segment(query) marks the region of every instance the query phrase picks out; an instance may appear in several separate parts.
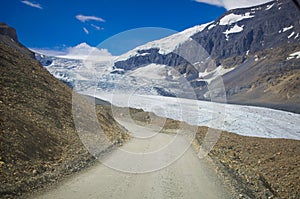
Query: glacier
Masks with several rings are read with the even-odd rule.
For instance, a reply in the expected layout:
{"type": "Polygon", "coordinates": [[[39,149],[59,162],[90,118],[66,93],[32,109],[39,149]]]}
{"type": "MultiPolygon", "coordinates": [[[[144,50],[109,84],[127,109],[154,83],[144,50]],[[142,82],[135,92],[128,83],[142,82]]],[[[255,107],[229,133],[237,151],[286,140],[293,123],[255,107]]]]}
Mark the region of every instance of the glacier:
{"type": "Polygon", "coordinates": [[[220,104],[212,102],[187,99],[161,96],[147,95],[138,95],[134,94],[130,95],[125,95],[121,93],[97,92],[81,92],[84,94],[91,95],[110,102],[114,105],[122,107],[130,107],[142,109],[146,111],[153,112],[159,116],[165,117],[186,122],[191,125],[206,126],[235,133],[240,135],[247,136],[269,138],[283,138],[300,140],[300,114],[260,107],[229,104],[220,104]]]}
{"type": "MultiPolygon", "coordinates": [[[[180,74],[170,66],[155,64],[149,64],[136,69],[127,71],[114,68],[114,63],[121,60],[125,60],[133,56],[144,56],[146,53],[138,53],[145,49],[158,48],[160,54],[167,54],[177,49],[186,42],[191,40],[191,36],[198,32],[212,29],[218,25],[228,26],[227,31],[223,32],[228,39],[230,34],[238,33],[243,31],[244,26],[236,23],[256,16],[249,12],[242,15],[232,13],[222,17],[219,24],[212,22],[194,27],[159,40],[153,41],[138,47],[120,56],[112,56],[109,52],[104,49],[99,50],[84,43],[74,47],[75,51],[70,51],[69,55],[59,55],[59,57],[42,55],[37,53],[36,56],[48,71],[57,78],[63,81],[73,88],[76,92],[108,101],[117,106],[126,107],[140,108],[146,111],[153,112],[160,116],[187,122],[192,125],[206,126],[235,133],[240,135],[270,138],[280,138],[300,140],[300,114],[298,114],[267,108],[220,103],[213,101],[201,101],[197,100],[193,93],[190,83],[185,80],[184,74],[180,74]],[[163,92],[166,96],[161,96],[163,92]]],[[[209,70],[199,71],[199,76],[194,83],[212,83],[221,76],[233,70],[235,68],[224,68],[220,65],[209,70]]],[[[298,59],[300,56],[300,52],[294,52],[285,59],[298,59]]],[[[280,32],[291,31],[292,33],[293,26],[282,28],[280,32]]],[[[260,58],[255,55],[255,62],[266,57],[260,58]]],[[[267,8],[271,9],[272,5],[267,8]]],[[[299,36],[298,33],[295,38],[299,36]]]]}
{"type": "MultiPolygon", "coordinates": [[[[72,82],[75,91],[84,94],[108,101],[117,106],[124,107],[129,107],[142,109],[146,111],[153,112],[159,116],[165,117],[187,122],[192,125],[206,126],[235,133],[240,135],[269,138],[283,138],[300,140],[300,114],[260,107],[229,104],[223,104],[206,101],[201,101],[193,99],[185,99],[184,93],[177,95],[179,97],[170,97],[160,96],[158,92],[153,88],[157,86],[178,94],[179,91],[175,89],[180,89],[178,83],[171,81],[166,81],[160,78],[160,70],[164,71],[167,66],[159,65],[150,65],[139,69],[141,73],[134,71],[123,74],[112,74],[107,62],[99,62],[91,64],[84,63],[83,60],[72,60],[52,57],[52,64],[45,66],[48,70],[58,78],[64,77],[67,81],[72,82]],[[150,69],[156,69],[153,74],[150,69]],[[55,75],[59,73],[61,76],[55,75]],[[148,77],[156,77],[153,79],[148,77]]],[[[202,75],[214,78],[213,74],[220,75],[224,69],[219,66],[215,71],[203,73],[202,75]]],[[[48,57],[43,55],[43,59],[51,59],[48,57]]]]}

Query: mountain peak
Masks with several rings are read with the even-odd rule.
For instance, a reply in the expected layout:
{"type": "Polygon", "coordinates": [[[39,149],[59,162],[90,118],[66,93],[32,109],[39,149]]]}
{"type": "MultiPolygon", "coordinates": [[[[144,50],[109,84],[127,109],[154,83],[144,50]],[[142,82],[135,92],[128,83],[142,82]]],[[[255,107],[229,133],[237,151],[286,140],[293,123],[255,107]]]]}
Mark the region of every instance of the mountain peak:
{"type": "Polygon", "coordinates": [[[112,59],[113,57],[110,52],[106,49],[100,49],[96,47],[91,46],[85,42],[84,42],[72,47],[68,48],[67,50],[67,54],[58,57],[74,59],[104,59],[104,60],[108,59],[112,59]]]}

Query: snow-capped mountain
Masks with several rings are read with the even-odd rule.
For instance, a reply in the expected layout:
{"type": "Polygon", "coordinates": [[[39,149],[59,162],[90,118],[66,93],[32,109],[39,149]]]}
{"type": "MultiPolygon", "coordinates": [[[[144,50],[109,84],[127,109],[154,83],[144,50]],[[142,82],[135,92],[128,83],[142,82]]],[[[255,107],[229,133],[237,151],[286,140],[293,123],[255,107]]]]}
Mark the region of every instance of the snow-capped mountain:
{"type": "MultiPolygon", "coordinates": [[[[299,60],[297,56],[290,56],[300,51],[300,13],[293,1],[285,0],[277,0],[265,4],[253,7],[232,10],[227,12],[216,21],[189,29],[185,31],[160,40],[154,41],[136,48],[117,59],[114,64],[114,68],[123,72],[130,71],[153,64],[169,66],[178,73],[177,78],[181,76],[190,81],[197,93],[199,99],[209,99],[210,94],[204,81],[207,83],[211,82],[211,77],[215,70],[220,67],[217,71],[224,71],[218,76],[222,76],[226,89],[227,98],[230,102],[252,104],[267,106],[292,110],[296,107],[297,111],[300,111],[300,97],[298,94],[300,90],[299,80],[295,77],[299,75],[299,60]],[[178,40],[177,44],[174,40],[178,40]],[[283,81],[286,79],[290,81],[283,81]]],[[[166,79],[170,79],[167,72],[166,79]]]]}
{"type": "MultiPolygon", "coordinates": [[[[299,12],[291,1],[281,0],[259,6],[229,11],[215,21],[204,25],[196,26],[165,38],[142,45],[118,57],[112,57],[104,51],[100,52],[112,59],[70,59],[75,57],[76,53],[68,57],[53,57],[36,54],[36,58],[55,76],[74,88],[78,92],[99,97],[107,100],[116,105],[133,107],[155,112],[158,115],[185,121],[191,124],[211,126],[244,135],[264,137],[278,137],[299,139],[299,130],[298,126],[299,114],[261,108],[235,105],[226,105],[226,112],[215,109],[220,105],[209,102],[198,101],[194,99],[203,99],[207,100],[219,95],[219,90],[208,90],[209,86],[218,80],[224,83],[228,101],[240,104],[253,104],[298,112],[300,112],[300,71],[299,12]],[[220,118],[224,120],[217,127],[214,122],[220,118]],[[213,117],[215,110],[217,115],[213,117]]],[[[81,44],[74,49],[91,49],[85,44],[81,44]]],[[[88,55],[84,51],[78,54],[88,55]]],[[[97,53],[99,49],[94,49],[97,53]]]]}
{"type": "Polygon", "coordinates": [[[113,57],[105,50],[99,50],[84,44],[74,47],[75,51],[70,50],[68,56],[59,56],[64,59],[37,56],[50,72],[64,81],[71,82],[78,81],[86,89],[91,82],[98,81],[99,89],[110,90],[116,87],[124,92],[131,89],[138,89],[144,94],[190,97],[186,92],[186,87],[182,85],[182,81],[188,82],[189,86],[194,90],[198,99],[208,100],[219,95],[219,91],[211,92],[208,88],[208,84],[212,84],[218,77],[222,77],[228,101],[233,103],[252,104],[272,107],[300,112],[300,87],[298,78],[300,66],[298,53],[300,49],[300,12],[291,0],[278,0],[250,8],[235,9],[227,12],[217,20],[209,23],[193,27],[165,38],[147,43],[132,50],[118,57],[113,57]],[[88,60],[71,60],[66,58],[86,57],[91,51],[94,58],[101,57],[100,61],[86,63],[88,60]]]}
{"type": "MultiPolygon", "coordinates": [[[[237,9],[229,11],[222,16],[217,20],[213,22],[199,26],[194,27],[160,40],[154,41],[136,48],[121,56],[116,60],[115,67],[125,69],[136,68],[149,63],[165,64],[170,66],[174,66],[182,64],[187,64],[187,60],[182,59],[182,56],[171,56],[172,53],[177,53],[184,50],[194,48],[193,44],[196,43],[204,49],[210,57],[215,60],[218,67],[221,64],[227,67],[232,67],[239,63],[224,63],[224,59],[231,57],[241,56],[247,56],[268,48],[274,48],[287,43],[294,44],[299,44],[300,40],[300,36],[299,11],[292,1],[286,0],[278,0],[262,5],[250,8],[237,9]],[[140,59],[144,56],[144,62],[140,59]],[[194,42],[190,42],[192,39],[194,42]]],[[[203,56],[202,59],[207,58],[194,49],[189,51],[189,57],[203,56]]]]}
{"type": "Polygon", "coordinates": [[[159,49],[158,53],[165,55],[171,53],[178,48],[184,43],[190,40],[191,40],[191,36],[195,35],[196,33],[200,32],[205,29],[205,27],[209,25],[211,23],[206,23],[208,24],[197,25],[193,27],[172,35],[165,38],[150,42],[144,45],[138,47],[120,56],[115,60],[116,62],[129,59],[129,58],[137,56],[144,56],[148,54],[149,53],[143,53],[140,51],[151,49],[159,49]]]}
{"type": "Polygon", "coordinates": [[[115,59],[107,49],[100,49],[96,47],[93,47],[88,44],[84,42],[72,47],[70,47],[61,51],[57,51],[38,49],[30,49],[40,55],[44,55],[61,58],[70,59],[85,60],[89,59],[89,60],[93,59],[97,61],[101,61],[105,60],[106,61],[110,60],[115,59]]]}

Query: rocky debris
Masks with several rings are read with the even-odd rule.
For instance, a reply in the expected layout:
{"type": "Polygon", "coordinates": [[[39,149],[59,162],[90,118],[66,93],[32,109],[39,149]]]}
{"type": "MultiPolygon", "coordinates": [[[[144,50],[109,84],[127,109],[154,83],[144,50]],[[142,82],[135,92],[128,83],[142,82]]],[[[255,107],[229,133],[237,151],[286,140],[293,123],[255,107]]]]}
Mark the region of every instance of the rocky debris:
{"type": "MultiPolygon", "coordinates": [[[[223,132],[213,149],[208,155],[215,160],[221,174],[229,179],[229,184],[233,184],[240,194],[240,198],[260,198],[264,199],[275,198],[299,198],[300,194],[300,185],[299,181],[300,177],[300,159],[299,155],[300,149],[300,141],[296,140],[278,139],[270,139],[241,136],[231,133],[223,132]]],[[[207,131],[207,127],[199,127],[196,139],[200,146],[207,131]]]]}

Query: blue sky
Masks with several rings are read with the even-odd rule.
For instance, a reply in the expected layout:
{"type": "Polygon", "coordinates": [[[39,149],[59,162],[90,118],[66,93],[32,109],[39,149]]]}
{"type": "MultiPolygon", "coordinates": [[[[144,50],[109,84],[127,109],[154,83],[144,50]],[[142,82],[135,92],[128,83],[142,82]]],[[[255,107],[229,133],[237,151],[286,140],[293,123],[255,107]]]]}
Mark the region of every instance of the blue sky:
{"type": "MultiPolygon", "coordinates": [[[[58,50],[85,42],[93,46],[97,46],[101,42],[114,35],[127,30],[144,27],[160,27],[180,31],[198,24],[202,24],[216,19],[226,11],[229,7],[220,3],[223,0],[218,0],[215,5],[207,4],[207,0],[199,0],[199,2],[192,0],[153,0],[149,1],[135,0],[42,0],[30,1],[22,0],[1,0],[0,13],[0,20],[17,29],[19,40],[26,46],[32,48],[38,48],[58,50]]],[[[168,35],[173,32],[163,31],[161,34],[146,34],[137,35],[137,39],[141,43],[168,35]]]]}

